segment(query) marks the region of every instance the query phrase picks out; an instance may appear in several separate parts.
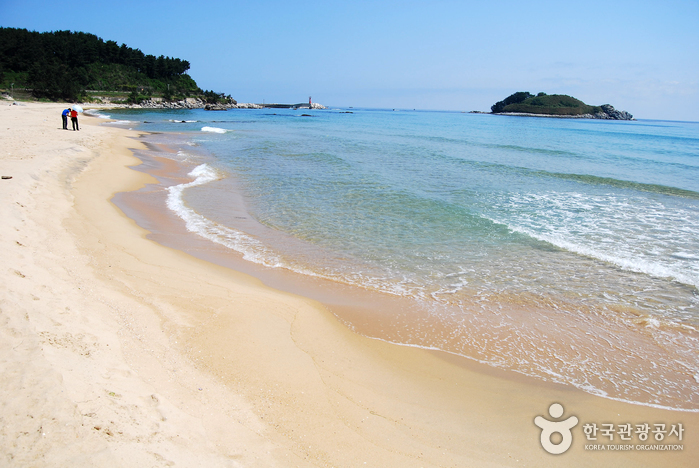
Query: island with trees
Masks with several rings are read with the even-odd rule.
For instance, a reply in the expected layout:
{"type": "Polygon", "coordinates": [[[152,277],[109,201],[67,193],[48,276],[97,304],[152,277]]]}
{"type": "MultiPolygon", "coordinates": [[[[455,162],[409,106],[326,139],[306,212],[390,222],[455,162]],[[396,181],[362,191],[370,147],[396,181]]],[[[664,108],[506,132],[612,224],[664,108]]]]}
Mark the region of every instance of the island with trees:
{"type": "Polygon", "coordinates": [[[0,89],[9,94],[17,94],[21,97],[53,101],[82,102],[107,102],[129,104],[159,104],[164,108],[173,103],[190,103],[191,107],[220,106],[232,106],[237,102],[229,95],[200,89],[195,81],[186,73],[190,66],[188,61],[171,57],[147,55],[141,51],[110,40],[106,41],[92,34],[82,32],[58,31],[41,33],[24,29],[0,27],[0,89]]]}
{"type": "Polygon", "coordinates": [[[492,114],[511,115],[518,115],[544,117],[575,118],[582,118],[616,120],[633,120],[633,116],[625,111],[619,111],[609,104],[605,104],[598,106],[591,106],[571,96],[555,94],[551,95],[541,92],[536,95],[526,92],[517,92],[498,102],[491,107],[492,114]]]}

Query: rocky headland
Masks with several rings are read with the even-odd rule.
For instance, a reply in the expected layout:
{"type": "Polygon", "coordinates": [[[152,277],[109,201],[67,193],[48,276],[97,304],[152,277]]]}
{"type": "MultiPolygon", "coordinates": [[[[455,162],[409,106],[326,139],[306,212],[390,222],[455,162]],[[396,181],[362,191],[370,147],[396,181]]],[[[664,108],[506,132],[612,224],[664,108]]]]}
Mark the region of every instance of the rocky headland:
{"type": "Polygon", "coordinates": [[[612,105],[608,104],[597,106],[589,105],[573,97],[566,95],[548,95],[542,92],[535,96],[528,92],[517,92],[498,102],[491,107],[492,114],[523,116],[566,118],[578,118],[612,120],[634,120],[633,115],[625,111],[616,110],[612,105]]]}
{"type": "Polygon", "coordinates": [[[282,105],[269,104],[239,103],[234,101],[230,103],[218,103],[212,104],[198,98],[188,98],[177,101],[167,101],[160,98],[152,98],[137,104],[127,104],[122,107],[129,108],[160,109],[202,109],[214,111],[224,111],[230,109],[260,109],[273,107],[324,109],[328,108],[318,103],[306,104],[282,105]]]}
{"type": "MultiPolygon", "coordinates": [[[[571,115],[544,114],[534,113],[510,112],[501,112],[496,114],[502,115],[538,117],[557,118],[591,119],[616,120],[634,120],[633,115],[625,111],[616,110],[614,107],[608,104],[600,105],[602,111],[591,114],[591,113],[571,115]]],[[[475,113],[488,113],[486,112],[472,112],[475,113]]]]}

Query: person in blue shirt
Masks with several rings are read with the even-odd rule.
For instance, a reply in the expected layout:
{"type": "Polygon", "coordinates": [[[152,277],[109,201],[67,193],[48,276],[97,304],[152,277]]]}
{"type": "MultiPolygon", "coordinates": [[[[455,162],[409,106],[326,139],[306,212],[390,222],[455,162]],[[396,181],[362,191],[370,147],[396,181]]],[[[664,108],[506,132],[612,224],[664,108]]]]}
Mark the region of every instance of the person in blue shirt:
{"type": "Polygon", "coordinates": [[[62,112],[62,118],[63,128],[64,130],[68,130],[68,126],[67,128],[68,122],[68,116],[70,112],[70,110],[71,109],[67,108],[62,112]]]}

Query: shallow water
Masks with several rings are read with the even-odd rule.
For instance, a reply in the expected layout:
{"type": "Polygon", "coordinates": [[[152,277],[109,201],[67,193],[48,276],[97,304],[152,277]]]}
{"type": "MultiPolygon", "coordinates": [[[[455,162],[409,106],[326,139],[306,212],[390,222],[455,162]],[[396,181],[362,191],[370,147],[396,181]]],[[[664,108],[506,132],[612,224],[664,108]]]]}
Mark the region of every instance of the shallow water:
{"type": "MultiPolygon", "coordinates": [[[[697,410],[699,406],[699,293],[699,123],[649,121],[625,122],[512,117],[441,112],[402,112],[354,109],[321,111],[247,110],[223,112],[122,111],[113,115],[123,124],[157,132],[181,132],[187,142],[174,157],[192,165],[191,182],[169,188],[168,207],[185,220],[189,230],[241,252],[248,260],[414,299],[422,312],[380,318],[378,338],[403,344],[440,349],[548,380],[571,384],[596,394],[645,404],[697,410]],[[232,193],[244,193],[246,215],[231,206],[232,193]]],[[[168,134],[148,137],[167,142],[168,134]]]]}

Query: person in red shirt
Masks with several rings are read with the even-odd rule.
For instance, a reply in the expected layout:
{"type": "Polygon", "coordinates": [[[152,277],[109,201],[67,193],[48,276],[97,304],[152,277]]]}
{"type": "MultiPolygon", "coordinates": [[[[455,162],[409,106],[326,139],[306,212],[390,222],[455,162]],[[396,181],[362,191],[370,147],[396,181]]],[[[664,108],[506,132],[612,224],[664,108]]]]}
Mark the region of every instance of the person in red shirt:
{"type": "Polygon", "coordinates": [[[78,130],[79,132],[78,120],[77,115],[78,117],[78,112],[74,109],[70,110],[70,114],[73,130],[74,131],[78,130]]]}

